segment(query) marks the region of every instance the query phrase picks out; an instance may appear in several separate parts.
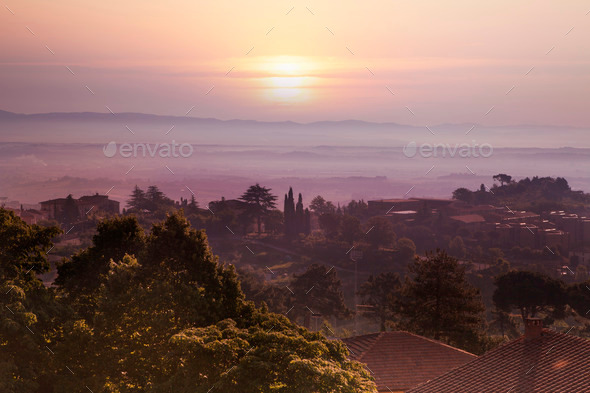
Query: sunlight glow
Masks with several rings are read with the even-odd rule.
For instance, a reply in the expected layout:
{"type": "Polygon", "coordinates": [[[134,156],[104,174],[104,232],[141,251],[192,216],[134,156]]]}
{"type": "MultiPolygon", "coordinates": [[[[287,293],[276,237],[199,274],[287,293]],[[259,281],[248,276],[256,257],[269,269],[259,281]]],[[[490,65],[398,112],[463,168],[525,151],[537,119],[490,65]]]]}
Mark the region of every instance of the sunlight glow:
{"type": "Polygon", "coordinates": [[[317,67],[309,58],[294,56],[277,56],[275,57],[267,58],[259,67],[262,71],[271,75],[267,77],[261,78],[265,87],[264,98],[273,101],[284,104],[301,102],[309,100],[311,96],[311,83],[314,78],[307,75],[313,71],[317,67]]]}

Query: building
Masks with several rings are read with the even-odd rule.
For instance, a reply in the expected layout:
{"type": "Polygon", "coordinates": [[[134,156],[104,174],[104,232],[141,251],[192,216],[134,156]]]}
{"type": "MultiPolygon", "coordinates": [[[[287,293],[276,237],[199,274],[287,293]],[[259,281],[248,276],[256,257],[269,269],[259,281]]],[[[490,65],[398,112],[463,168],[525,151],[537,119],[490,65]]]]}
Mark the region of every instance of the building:
{"type": "Polygon", "coordinates": [[[525,320],[525,335],[509,342],[471,361],[409,391],[413,393],[474,393],[487,392],[491,393],[566,392],[590,392],[590,340],[542,328],[542,320],[535,318],[525,320]]]}
{"type": "MultiPolygon", "coordinates": [[[[99,211],[104,213],[115,214],[119,214],[120,202],[109,199],[107,195],[99,195],[97,192],[95,195],[83,196],[78,199],[74,199],[80,217],[84,217],[94,211],[94,212],[99,211]]],[[[49,219],[60,221],[63,215],[66,204],[67,198],[59,198],[40,202],[41,208],[41,213],[49,219]]]]}
{"type": "Polygon", "coordinates": [[[449,199],[423,198],[410,198],[408,199],[390,199],[372,200],[367,202],[369,215],[374,216],[385,215],[394,211],[427,211],[438,210],[446,208],[456,201],[449,199]]]}
{"type": "Polygon", "coordinates": [[[404,392],[420,384],[437,377],[453,369],[476,359],[475,355],[434,340],[403,331],[383,332],[358,336],[342,339],[349,350],[351,359],[365,364],[375,380],[379,392],[404,392]]]}

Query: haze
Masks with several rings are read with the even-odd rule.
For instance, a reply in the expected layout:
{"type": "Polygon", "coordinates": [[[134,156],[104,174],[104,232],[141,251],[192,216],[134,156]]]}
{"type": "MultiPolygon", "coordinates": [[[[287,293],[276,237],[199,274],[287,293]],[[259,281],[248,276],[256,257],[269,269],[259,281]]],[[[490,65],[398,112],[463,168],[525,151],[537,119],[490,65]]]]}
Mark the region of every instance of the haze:
{"type": "Polygon", "coordinates": [[[499,125],[531,124],[588,127],[587,103],[590,98],[590,30],[587,1],[527,1],[519,2],[425,1],[321,2],[309,3],[273,1],[164,2],[126,1],[79,2],[68,0],[57,2],[30,1],[26,2],[7,1],[0,13],[0,109],[22,113],[59,112],[133,112],[233,119],[310,121],[354,119],[421,126],[448,123],[499,125]]]}

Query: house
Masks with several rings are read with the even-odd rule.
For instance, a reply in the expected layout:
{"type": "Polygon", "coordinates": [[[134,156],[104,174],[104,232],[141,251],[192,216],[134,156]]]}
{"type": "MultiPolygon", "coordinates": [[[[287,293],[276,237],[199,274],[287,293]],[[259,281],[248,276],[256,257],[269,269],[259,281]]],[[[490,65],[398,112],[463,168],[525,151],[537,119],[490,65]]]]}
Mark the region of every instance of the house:
{"type": "MultiPolygon", "coordinates": [[[[78,211],[79,217],[84,217],[92,211],[99,211],[111,214],[119,214],[120,202],[109,199],[108,195],[99,195],[97,192],[95,195],[83,196],[78,199],[74,199],[78,211]]],[[[40,202],[41,208],[41,213],[45,215],[48,219],[60,220],[63,216],[67,201],[67,198],[59,198],[40,202]]]]}
{"type": "Polygon", "coordinates": [[[368,371],[373,375],[379,392],[404,392],[418,385],[434,378],[475,359],[475,355],[428,338],[402,331],[369,334],[342,339],[349,350],[351,359],[365,364],[368,371]]]}
{"type": "Polygon", "coordinates": [[[509,342],[471,361],[409,391],[408,393],[459,393],[500,392],[504,393],[547,392],[590,392],[590,340],[543,328],[541,319],[531,317],[525,321],[525,335],[509,342]]]}

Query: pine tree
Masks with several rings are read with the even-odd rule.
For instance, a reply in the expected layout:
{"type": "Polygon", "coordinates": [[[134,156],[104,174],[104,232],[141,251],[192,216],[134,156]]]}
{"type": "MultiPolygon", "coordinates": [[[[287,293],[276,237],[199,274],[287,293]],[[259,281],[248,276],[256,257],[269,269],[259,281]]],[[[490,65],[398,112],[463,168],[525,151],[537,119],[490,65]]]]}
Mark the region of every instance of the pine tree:
{"type": "Polygon", "coordinates": [[[262,216],[266,215],[269,210],[275,208],[277,197],[270,193],[271,189],[263,187],[258,184],[249,187],[248,189],[239,199],[246,203],[250,212],[257,220],[257,224],[258,234],[261,234],[262,216]]]}
{"type": "Polygon", "coordinates": [[[426,258],[416,258],[408,268],[412,277],[406,280],[402,289],[402,297],[399,303],[403,327],[418,334],[433,338],[465,349],[476,350],[484,322],[484,314],[485,308],[478,289],[469,284],[466,279],[465,268],[459,264],[457,259],[450,256],[443,250],[438,249],[436,253],[427,253],[426,258]]]}
{"type": "Polygon", "coordinates": [[[284,217],[285,233],[287,236],[291,236],[295,234],[295,206],[292,187],[290,186],[288,194],[285,195],[284,210],[284,217]]]}
{"type": "Polygon", "coordinates": [[[146,195],[144,191],[136,185],[135,185],[134,189],[127,204],[130,210],[140,211],[146,208],[146,195]]]}
{"type": "Polygon", "coordinates": [[[298,196],[298,201],[296,205],[295,212],[295,233],[297,234],[304,233],[305,223],[305,219],[302,199],[302,195],[300,192],[298,196]]]}

